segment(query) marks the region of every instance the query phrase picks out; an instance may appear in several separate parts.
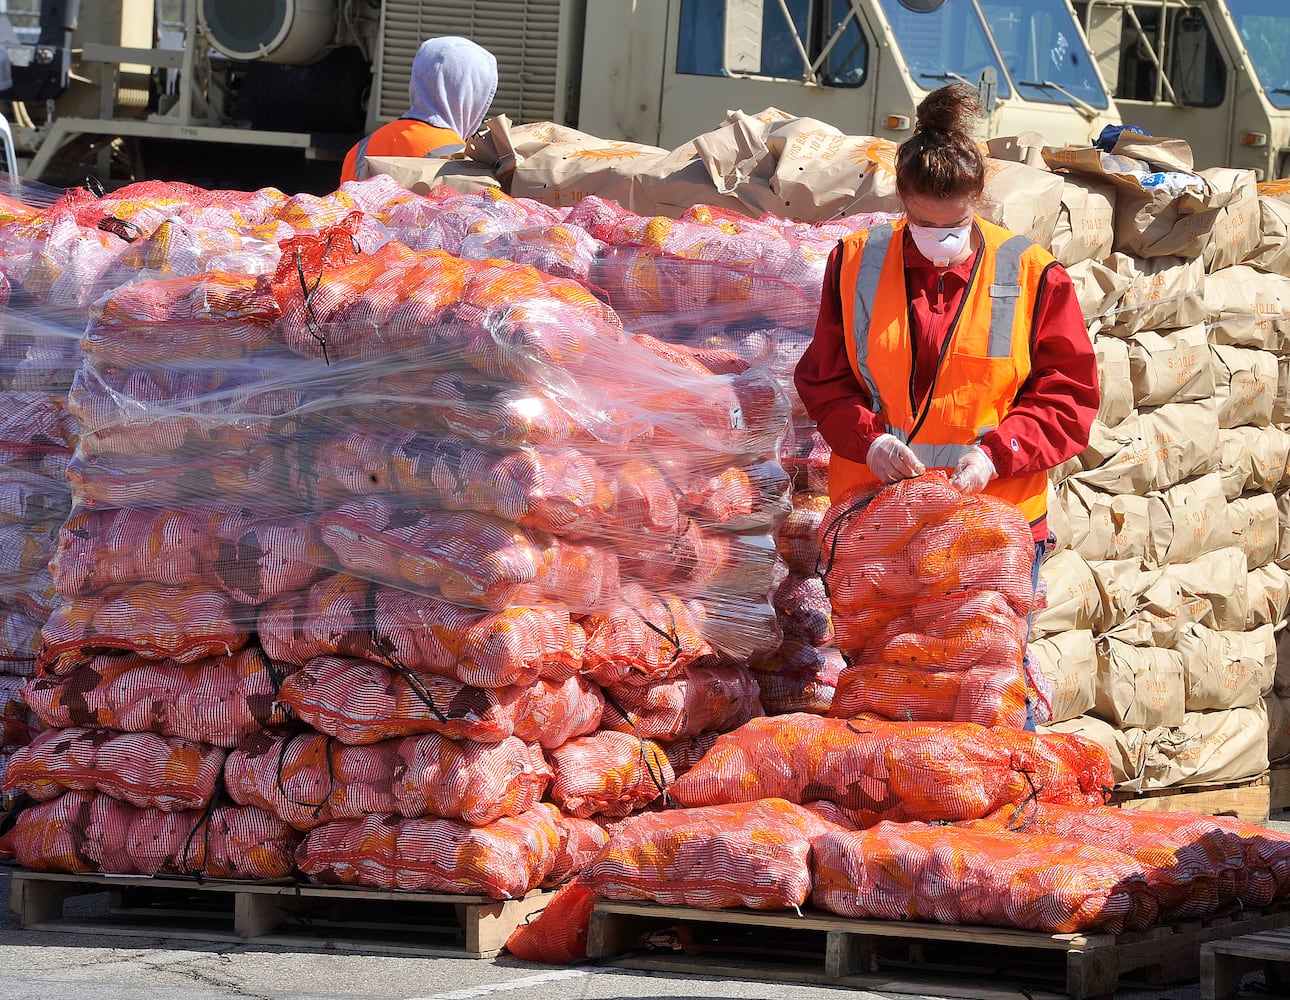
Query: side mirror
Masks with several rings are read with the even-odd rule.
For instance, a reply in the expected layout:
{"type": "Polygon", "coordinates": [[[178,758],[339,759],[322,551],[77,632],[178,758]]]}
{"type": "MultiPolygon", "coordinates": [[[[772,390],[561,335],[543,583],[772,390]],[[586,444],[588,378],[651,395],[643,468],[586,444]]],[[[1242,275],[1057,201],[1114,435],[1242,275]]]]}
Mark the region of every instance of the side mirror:
{"type": "Polygon", "coordinates": [[[993,66],[985,66],[982,71],[978,80],[977,87],[978,97],[982,108],[986,116],[993,114],[997,104],[997,69],[993,66]]]}
{"type": "Polygon", "coordinates": [[[934,12],[944,5],[945,0],[899,0],[900,4],[907,9],[915,12],[924,13],[934,12]]]}

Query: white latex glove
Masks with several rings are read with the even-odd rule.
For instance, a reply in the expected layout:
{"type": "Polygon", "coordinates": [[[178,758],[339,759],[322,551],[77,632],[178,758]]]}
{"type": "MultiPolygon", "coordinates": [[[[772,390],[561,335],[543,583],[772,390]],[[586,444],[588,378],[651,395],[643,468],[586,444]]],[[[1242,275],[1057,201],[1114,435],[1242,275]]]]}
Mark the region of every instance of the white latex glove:
{"type": "Polygon", "coordinates": [[[921,475],[927,470],[910,448],[889,432],[878,436],[869,447],[866,457],[866,465],[882,483],[887,484],[921,475]]]}
{"type": "Polygon", "coordinates": [[[995,466],[987,453],[981,447],[973,446],[957,463],[951,482],[966,494],[979,493],[997,474],[995,466]]]}

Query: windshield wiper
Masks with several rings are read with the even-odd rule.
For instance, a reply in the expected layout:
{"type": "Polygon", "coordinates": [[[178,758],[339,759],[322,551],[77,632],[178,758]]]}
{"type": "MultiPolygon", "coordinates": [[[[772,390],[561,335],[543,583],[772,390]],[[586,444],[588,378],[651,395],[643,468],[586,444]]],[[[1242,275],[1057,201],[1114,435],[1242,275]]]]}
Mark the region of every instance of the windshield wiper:
{"type": "Polygon", "coordinates": [[[1090,119],[1097,118],[1097,109],[1057,83],[1046,81],[1017,81],[1017,87],[1033,87],[1041,89],[1049,89],[1057,91],[1071,100],[1077,109],[1090,119]]]}
{"type": "Polygon", "coordinates": [[[956,80],[974,87],[977,85],[961,75],[951,71],[941,73],[921,72],[921,71],[916,74],[920,78],[924,78],[936,80],[956,80]]]}

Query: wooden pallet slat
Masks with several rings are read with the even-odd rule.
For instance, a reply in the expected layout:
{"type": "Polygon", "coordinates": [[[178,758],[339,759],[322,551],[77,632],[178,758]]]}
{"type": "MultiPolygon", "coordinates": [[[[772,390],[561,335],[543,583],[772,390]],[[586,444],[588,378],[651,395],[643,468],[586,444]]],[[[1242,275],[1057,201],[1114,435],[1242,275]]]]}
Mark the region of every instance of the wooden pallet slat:
{"type": "Polygon", "coordinates": [[[512,931],[546,906],[551,894],[535,891],[523,899],[498,901],[489,897],[274,882],[201,881],[186,878],[50,873],[15,870],[11,875],[10,906],[24,929],[202,940],[251,941],[325,947],[342,950],[376,949],[400,954],[490,958],[499,954],[512,931]],[[66,918],[64,904],[76,896],[109,893],[108,914],[66,918]]]}
{"type": "Polygon", "coordinates": [[[1246,972],[1262,967],[1269,979],[1266,985],[1270,993],[1280,986],[1290,983],[1290,927],[1243,935],[1220,941],[1206,942],[1201,948],[1199,957],[1202,1000],[1228,1000],[1235,995],[1246,972]]]}
{"type": "Polygon", "coordinates": [[[815,911],[766,913],[747,910],[703,910],[646,903],[599,901],[593,910],[588,940],[588,957],[624,967],[697,973],[713,968],[713,955],[757,955],[757,976],[785,981],[842,984],[865,989],[890,991],[893,970],[905,969],[916,975],[939,972],[972,973],[986,981],[1015,976],[1054,980],[1075,1000],[1113,996],[1120,978],[1131,973],[1153,985],[1169,985],[1196,979],[1200,974],[1200,948],[1207,941],[1290,926],[1290,909],[1226,914],[1124,934],[1053,934],[1012,929],[893,921],[853,920],[815,911]],[[644,945],[656,946],[643,960],[632,954],[644,945]],[[814,936],[813,950],[801,942],[814,936]],[[660,956],[659,945],[671,951],[660,956]]]}
{"type": "Polygon", "coordinates": [[[1275,813],[1290,809],[1290,761],[1273,766],[1269,771],[1270,785],[1270,812],[1275,813]]]}
{"type": "Polygon", "coordinates": [[[1220,785],[1151,789],[1138,792],[1122,790],[1115,793],[1111,803],[1120,807],[1148,811],[1187,811],[1216,816],[1233,816],[1261,826],[1266,823],[1272,810],[1272,781],[1270,773],[1265,773],[1252,779],[1220,785]]]}

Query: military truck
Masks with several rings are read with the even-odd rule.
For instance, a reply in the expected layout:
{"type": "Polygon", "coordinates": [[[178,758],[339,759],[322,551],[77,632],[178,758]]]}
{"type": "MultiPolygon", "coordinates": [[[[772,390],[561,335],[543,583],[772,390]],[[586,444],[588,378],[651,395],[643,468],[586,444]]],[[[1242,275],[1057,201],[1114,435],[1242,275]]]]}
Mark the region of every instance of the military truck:
{"type": "Polygon", "coordinates": [[[673,147],[718,125],[731,108],[754,112],[770,107],[826,121],[846,132],[900,140],[911,132],[916,105],[928,91],[958,79],[979,87],[988,109],[984,137],[1037,130],[1051,143],[1083,143],[1120,118],[1068,0],[525,0],[94,0],[0,0],[0,41],[11,68],[10,113],[27,177],[40,178],[59,157],[77,153],[100,173],[139,172],[128,154],[134,143],[154,139],[295,149],[312,159],[335,160],[362,134],[406,111],[411,60],[422,39],[439,34],[467,34],[498,56],[501,82],[493,110],[520,122],[551,119],[600,136],[673,147]]]}
{"type": "Polygon", "coordinates": [[[1125,121],[1155,134],[1186,139],[1191,143],[1197,167],[1227,166],[1253,169],[1260,179],[1290,176],[1290,4],[1283,0],[1076,0],[1076,10],[1125,121]]]}

